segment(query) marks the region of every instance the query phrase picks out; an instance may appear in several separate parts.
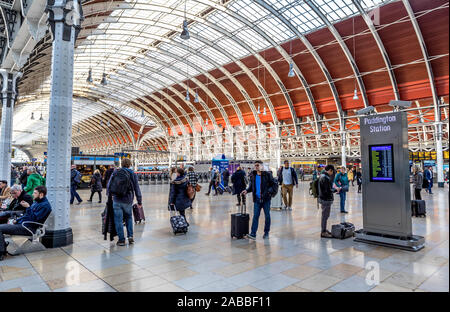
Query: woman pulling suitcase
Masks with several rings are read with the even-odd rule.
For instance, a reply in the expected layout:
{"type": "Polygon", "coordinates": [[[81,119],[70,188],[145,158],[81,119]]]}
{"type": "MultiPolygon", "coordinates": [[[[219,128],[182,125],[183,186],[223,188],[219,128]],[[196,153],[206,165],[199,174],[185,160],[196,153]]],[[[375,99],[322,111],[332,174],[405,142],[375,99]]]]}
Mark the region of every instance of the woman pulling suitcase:
{"type": "MultiPolygon", "coordinates": [[[[187,226],[190,226],[186,219],[185,214],[185,210],[190,207],[191,207],[192,203],[187,194],[188,179],[186,178],[184,169],[178,167],[176,179],[172,181],[170,188],[169,201],[169,211],[174,211],[175,210],[179,212],[181,216],[183,216],[186,222],[187,226]]],[[[174,232],[178,231],[174,228],[174,232]]]]}

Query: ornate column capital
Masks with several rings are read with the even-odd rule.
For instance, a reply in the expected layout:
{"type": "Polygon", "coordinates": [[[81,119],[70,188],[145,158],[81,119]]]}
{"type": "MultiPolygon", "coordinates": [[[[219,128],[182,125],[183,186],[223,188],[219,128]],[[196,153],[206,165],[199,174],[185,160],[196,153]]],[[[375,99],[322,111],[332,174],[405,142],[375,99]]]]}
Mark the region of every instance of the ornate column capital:
{"type": "Polygon", "coordinates": [[[81,29],[81,25],[84,18],[82,9],[81,0],[47,0],[47,6],[45,10],[48,14],[48,23],[50,26],[51,31],[53,35],[53,41],[56,35],[55,31],[55,27],[57,23],[63,23],[62,40],[67,41],[71,41],[72,31],[75,31],[75,41],[81,29]]]}

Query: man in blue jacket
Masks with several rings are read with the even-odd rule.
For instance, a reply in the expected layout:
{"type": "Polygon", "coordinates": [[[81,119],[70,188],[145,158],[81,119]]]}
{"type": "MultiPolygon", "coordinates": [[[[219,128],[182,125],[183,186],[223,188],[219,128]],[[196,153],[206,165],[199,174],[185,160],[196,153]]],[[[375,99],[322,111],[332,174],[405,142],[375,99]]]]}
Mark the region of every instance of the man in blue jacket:
{"type": "Polygon", "coordinates": [[[118,246],[125,246],[125,239],[123,227],[123,221],[125,218],[125,226],[126,224],[128,243],[130,244],[134,244],[133,231],[133,226],[132,207],[134,199],[134,195],[136,195],[137,201],[137,205],[139,209],[142,207],[142,197],[137,176],[131,168],[131,160],[125,157],[122,161],[122,167],[113,172],[107,186],[107,195],[112,194],[113,200],[114,221],[119,240],[117,243],[118,246]],[[120,184],[127,185],[127,188],[124,194],[118,194],[116,189],[120,184]]]}
{"type": "Polygon", "coordinates": [[[282,186],[282,195],[285,207],[285,209],[292,210],[293,191],[294,185],[298,188],[298,178],[294,168],[289,166],[289,161],[285,159],[284,163],[284,167],[279,168],[277,175],[279,184],[282,186]],[[287,198],[289,194],[289,199],[287,198]]]}
{"type": "Polygon", "coordinates": [[[249,187],[241,193],[244,195],[251,192],[253,193],[254,210],[251,231],[251,232],[247,237],[250,239],[255,240],[261,211],[263,208],[265,216],[264,239],[269,238],[269,234],[271,222],[270,215],[270,207],[272,195],[276,194],[278,186],[277,182],[274,179],[271,172],[267,171],[263,171],[262,161],[256,161],[254,166],[255,168],[249,179],[249,187]]]}
{"type": "Polygon", "coordinates": [[[425,170],[424,174],[425,173],[424,177],[428,182],[428,186],[426,190],[429,194],[433,194],[431,188],[432,190],[433,184],[433,174],[432,167],[430,166],[425,170]]]}
{"type": "Polygon", "coordinates": [[[24,228],[24,226],[34,232],[40,226],[29,222],[44,223],[52,210],[51,206],[46,197],[47,191],[46,186],[37,186],[33,193],[34,202],[30,207],[30,204],[24,201],[20,202],[21,206],[26,207],[26,210],[24,215],[13,222],[13,224],[4,224],[0,225],[0,262],[5,257],[7,244],[5,243],[4,234],[29,236],[30,232],[24,228]]]}

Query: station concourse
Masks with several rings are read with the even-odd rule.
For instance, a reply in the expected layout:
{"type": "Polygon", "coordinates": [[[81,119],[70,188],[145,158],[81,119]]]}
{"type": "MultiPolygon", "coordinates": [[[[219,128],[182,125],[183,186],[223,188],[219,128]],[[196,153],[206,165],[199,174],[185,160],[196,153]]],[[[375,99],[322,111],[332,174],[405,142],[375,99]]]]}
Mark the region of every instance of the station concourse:
{"type": "Polygon", "coordinates": [[[448,292],[449,195],[449,1],[442,0],[7,0],[0,2],[0,87],[1,93],[0,158],[0,291],[26,292],[334,292],[448,292]],[[244,200],[248,215],[245,236],[230,237],[231,214],[238,213],[244,200]],[[181,223],[176,226],[171,218],[180,214],[181,223]],[[338,227],[350,235],[337,237],[338,227]],[[185,221],[186,232],[176,233],[185,221]],[[191,198],[190,191],[200,187],[191,198]]]}

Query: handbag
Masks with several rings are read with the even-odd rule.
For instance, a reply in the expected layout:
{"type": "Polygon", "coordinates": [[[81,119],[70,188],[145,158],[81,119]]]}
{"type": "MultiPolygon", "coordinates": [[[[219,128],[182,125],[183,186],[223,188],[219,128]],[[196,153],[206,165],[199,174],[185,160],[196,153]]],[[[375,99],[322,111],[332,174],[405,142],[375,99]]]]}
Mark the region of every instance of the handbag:
{"type": "Polygon", "coordinates": [[[195,191],[198,192],[200,192],[202,187],[200,186],[202,185],[197,184],[195,187],[195,191]]]}

